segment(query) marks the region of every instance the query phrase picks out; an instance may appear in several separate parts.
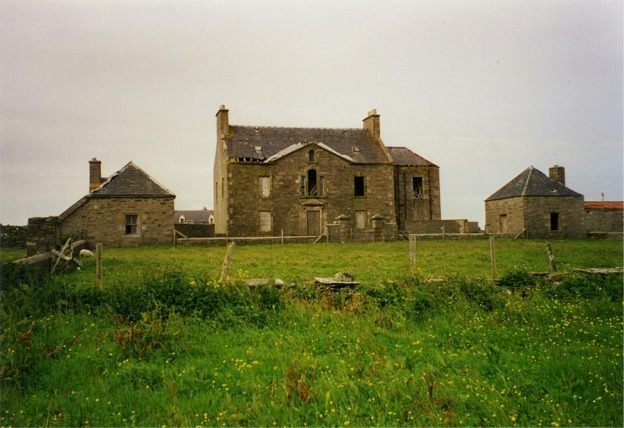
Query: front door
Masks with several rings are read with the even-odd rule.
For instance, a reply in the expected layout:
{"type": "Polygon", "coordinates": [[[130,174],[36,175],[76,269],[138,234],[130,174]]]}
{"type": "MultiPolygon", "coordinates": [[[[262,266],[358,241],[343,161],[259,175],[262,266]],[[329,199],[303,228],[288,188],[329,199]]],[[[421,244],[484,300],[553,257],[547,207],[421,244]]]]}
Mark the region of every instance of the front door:
{"type": "Polygon", "coordinates": [[[320,210],[311,210],[306,212],[307,218],[307,236],[321,236],[320,225],[320,210]]]}

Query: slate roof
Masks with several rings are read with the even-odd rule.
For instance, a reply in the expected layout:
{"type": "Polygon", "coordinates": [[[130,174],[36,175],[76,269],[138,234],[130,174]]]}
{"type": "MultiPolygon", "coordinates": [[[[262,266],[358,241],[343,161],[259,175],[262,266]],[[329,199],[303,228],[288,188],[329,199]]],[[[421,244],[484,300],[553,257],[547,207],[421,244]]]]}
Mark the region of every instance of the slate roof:
{"type": "Polygon", "coordinates": [[[174,211],[174,222],[177,223],[181,216],[184,216],[185,222],[200,223],[209,223],[210,216],[215,214],[213,210],[202,209],[204,210],[178,210],[174,211]]]}
{"type": "Polygon", "coordinates": [[[582,195],[572,190],[558,182],[552,179],[531,165],[530,167],[525,170],[485,200],[487,201],[511,198],[521,196],[571,196],[582,197],[582,195]]]}
{"type": "Polygon", "coordinates": [[[269,162],[268,159],[291,146],[297,145],[301,148],[310,143],[321,143],[355,163],[388,163],[388,159],[381,146],[368,137],[367,132],[363,129],[305,128],[275,127],[259,127],[230,125],[230,135],[227,141],[228,154],[240,160],[255,162],[269,162]]]}
{"type": "Polygon", "coordinates": [[[175,198],[175,195],[158,183],[144,171],[131,161],[118,171],[109,177],[90,193],[80,199],[59,215],[59,219],[62,221],[86,203],[91,198],[126,197],[157,198],[175,198]]]}
{"type": "Polygon", "coordinates": [[[175,195],[158,183],[144,171],[131,161],[114,174],[109,177],[98,187],[89,194],[90,197],[175,197],[175,195]]]}
{"type": "Polygon", "coordinates": [[[403,147],[387,147],[393,160],[393,164],[397,166],[429,166],[438,167],[436,165],[407,148],[403,147]]]}

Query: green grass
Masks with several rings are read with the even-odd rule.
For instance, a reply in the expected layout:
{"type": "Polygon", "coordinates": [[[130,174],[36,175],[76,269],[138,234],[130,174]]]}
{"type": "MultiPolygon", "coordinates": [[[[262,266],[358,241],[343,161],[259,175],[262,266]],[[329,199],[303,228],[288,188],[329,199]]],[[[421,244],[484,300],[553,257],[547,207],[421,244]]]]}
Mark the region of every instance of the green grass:
{"type": "MultiPolygon", "coordinates": [[[[407,243],[264,246],[237,247],[231,271],[250,277],[282,277],[299,285],[268,296],[228,284],[205,285],[222,291],[224,300],[216,313],[185,312],[167,301],[189,306],[207,279],[218,276],[225,248],[164,248],[106,249],[104,290],[93,288],[93,260],[87,260],[82,271],[60,276],[41,285],[2,287],[0,425],[27,426],[305,426],[622,426],[623,333],[621,276],[613,279],[572,277],[559,284],[519,284],[510,292],[478,278],[490,275],[487,241],[424,241],[419,243],[420,276],[409,277],[407,243]],[[354,296],[325,294],[306,284],[315,276],[327,276],[343,270],[352,271],[364,284],[354,296]],[[144,307],[138,320],[132,322],[107,302],[124,299],[144,307]],[[446,277],[445,282],[424,282],[425,276],[446,277]],[[157,295],[131,294],[147,288],[156,290],[157,295]],[[134,302],[139,295],[143,298],[152,302],[134,302]]],[[[555,241],[552,246],[563,269],[622,265],[622,242],[594,241],[555,241]]],[[[497,242],[499,272],[548,269],[544,242],[501,240],[497,242]]]]}
{"type": "MultiPolygon", "coordinates": [[[[337,272],[347,271],[353,273],[358,281],[367,284],[375,284],[387,279],[399,278],[410,274],[408,242],[404,241],[384,243],[337,243],[242,246],[236,246],[229,273],[244,278],[280,278],[288,282],[302,283],[312,281],[314,277],[332,276],[337,272]]],[[[142,278],[146,273],[166,269],[179,268],[190,274],[218,278],[225,253],[225,247],[142,247],[138,248],[108,248],[104,250],[104,282],[133,281],[142,278]]],[[[489,245],[488,240],[422,241],[417,244],[417,271],[425,276],[444,277],[458,275],[469,277],[489,277],[491,273],[489,245]]],[[[576,241],[553,241],[552,246],[560,271],[568,271],[573,268],[606,267],[623,266],[623,250],[621,241],[580,240],[576,241]]],[[[498,239],[496,245],[498,275],[518,269],[547,272],[549,267],[545,241],[498,239]]],[[[94,259],[86,259],[84,271],[77,275],[79,281],[93,281],[94,259]]]]}

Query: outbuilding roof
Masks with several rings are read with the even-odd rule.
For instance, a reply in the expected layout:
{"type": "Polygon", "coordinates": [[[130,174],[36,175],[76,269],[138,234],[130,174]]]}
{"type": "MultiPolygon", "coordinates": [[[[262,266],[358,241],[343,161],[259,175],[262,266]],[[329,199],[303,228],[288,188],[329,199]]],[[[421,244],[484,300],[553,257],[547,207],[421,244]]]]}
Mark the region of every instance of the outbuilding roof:
{"type": "Polygon", "coordinates": [[[585,201],[584,206],[586,210],[624,210],[624,201],[585,201]]]}
{"type": "Polygon", "coordinates": [[[582,197],[582,195],[570,189],[564,185],[546,175],[532,166],[530,166],[486,199],[486,201],[496,200],[524,196],[573,196],[582,197]]]}
{"type": "Polygon", "coordinates": [[[387,147],[393,160],[393,164],[399,166],[429,166],[438,167],[436,165],[405,147],[387,147]]]}
{"type": "Polygon", "coordinates": [[[109,177],[87,196],[93,197],[176,197],[173,193],[161,185],[137,165],[131,161],[121,169],[109,177]]]}
{"type": "Polygon", "coordinates": [[[275,154],[288,152],[289,146],[296,146],[300,148],[310,143],[316,143],[321,147],[325,146],[354,163],[388,163],[389,161],[380,144],[372,140],[364,129],[306,128],[278,127],[259,127],[230,125],[227,140],[228,155],[242,161],[261,162],[270,162],[275,154]]]}
{"type": "Polygon", "coordinates": [[[131,197],[144,198],[175,198],[175,195],[157,182],[137,165],[131,161],[121,169],[109,177],[104,181],[94,190],[80,199],[59,215],[59,219],[62,221],[82,206],[87,203],[89,199],[94,198],[131,197]]]}

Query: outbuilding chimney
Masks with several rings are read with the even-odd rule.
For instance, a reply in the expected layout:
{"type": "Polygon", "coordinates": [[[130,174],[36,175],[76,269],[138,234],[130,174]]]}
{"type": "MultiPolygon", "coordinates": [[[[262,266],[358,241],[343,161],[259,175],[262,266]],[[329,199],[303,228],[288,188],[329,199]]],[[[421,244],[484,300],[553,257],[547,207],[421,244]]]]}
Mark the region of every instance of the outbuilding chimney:
{"type": "Polygon", "coordinates": [[[93,157],[89,162],[89,192],[91,192],[97,188],[101,184],[102,180],[101,173],[101,161],[93,157]]]}
{"type": "Polygon", "coordinates": [[[549,177],[554,180],[565,186],[565,169],[563,166],[555,165],[549,168],[549,177]]]}
{"type": "Polygon", "coordinates": [[[228,114],[229,110],[224,106],[226,105],[221,105],[216,115],[217,121],[217,139],[220,140],[224,138],[228,135],[229,131],[229,119],[228,114]]]}
{"type": "Polygon", "coordinates": [[[368,111],[368,115],[363,121],[363,127],[369,134],[373,139],[378,140],[380,139],[380,117],[376,109],[368,111]]]}

